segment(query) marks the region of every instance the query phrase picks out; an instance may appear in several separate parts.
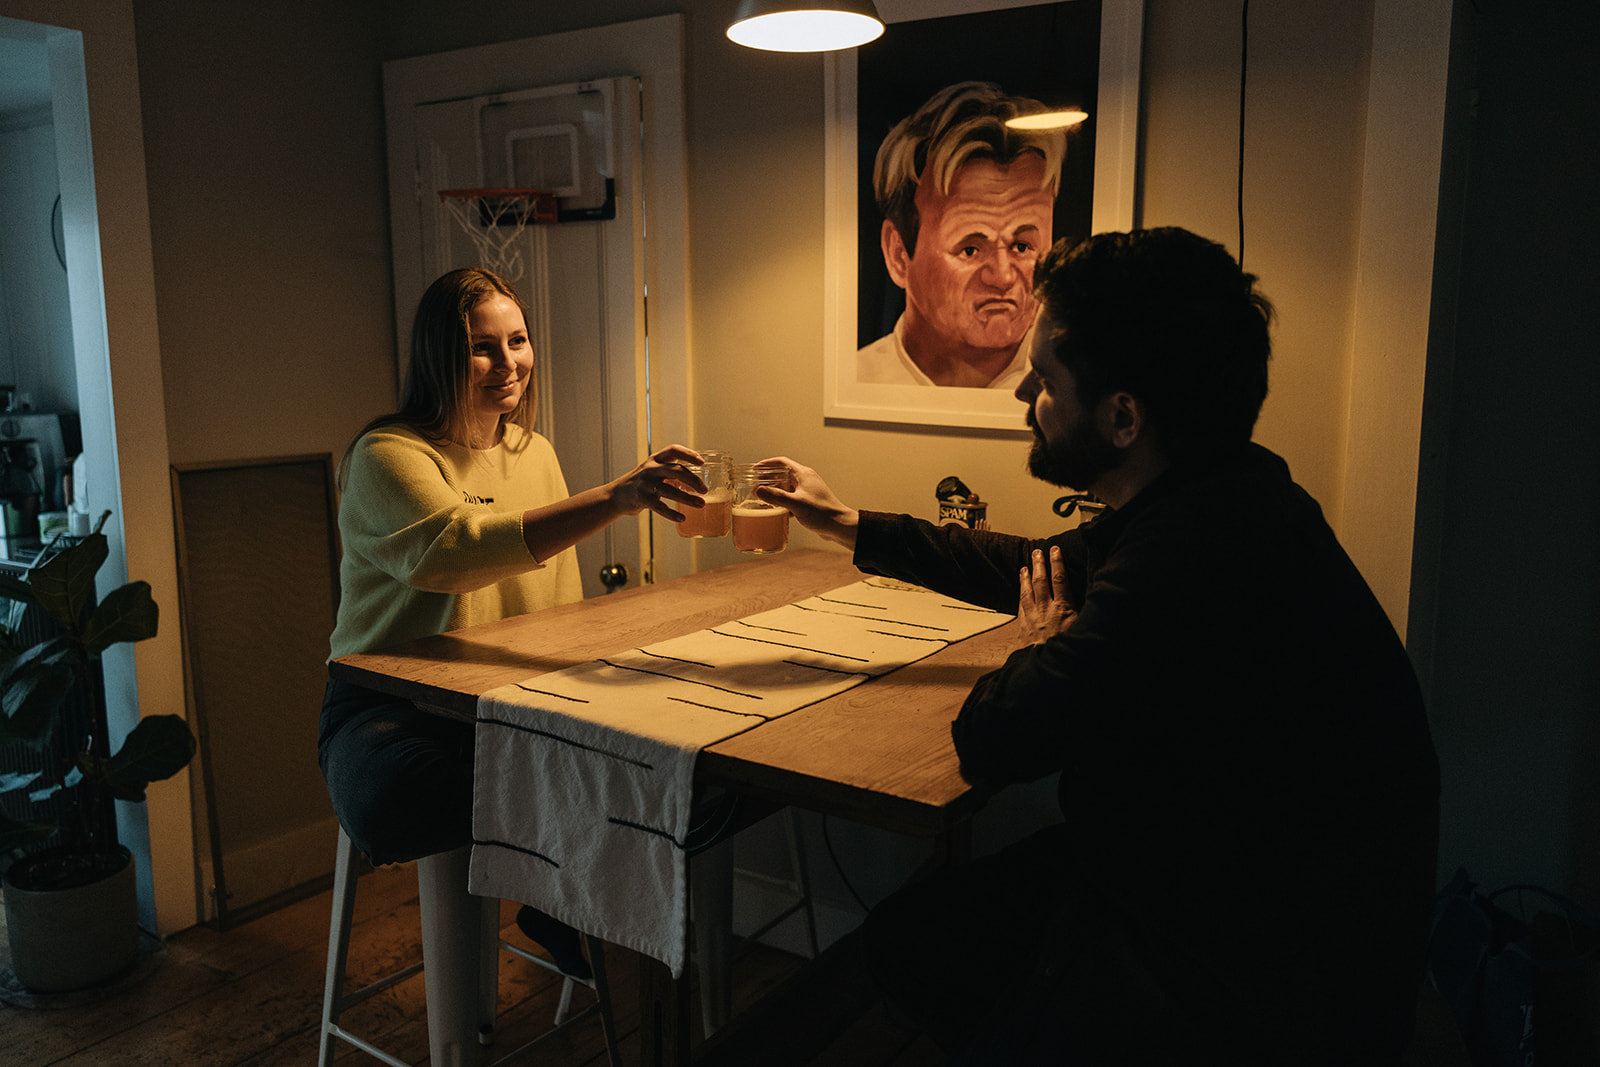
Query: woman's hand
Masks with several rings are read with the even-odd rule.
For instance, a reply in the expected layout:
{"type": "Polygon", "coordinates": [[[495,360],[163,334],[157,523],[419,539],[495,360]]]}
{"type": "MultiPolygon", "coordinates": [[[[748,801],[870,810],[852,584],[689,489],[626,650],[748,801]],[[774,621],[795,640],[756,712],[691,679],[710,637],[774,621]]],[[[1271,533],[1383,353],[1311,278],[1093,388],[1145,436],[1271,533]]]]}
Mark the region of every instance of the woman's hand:
{"type": "Polygon", "coordinates": [[[1066,632],[1077,618],[1076,608],[1067,600],[1065,572],[1060,547],[1051,545],[1047,561],[1044,551],[1034,549],[1030,567],[1021,568],[1018,619],[1023,644],[1042,644],[1051,637],[1066,632]]]}
{"type": "Polygon", "coordinates": [[[847,548],[854,549],[860,512],[841,503],[817,472],[786,457],[776,457],[760,461],[759,467],[780,467],[788,472],[791,489],[785,490],[774,487],[760,487],[755,493],[761,501],[787,509],[803,527],[847,548]]]}
{"type": "Polygon", "coordinates": [[[654,453],[633,470],[610,483],[607,488],[619,515],[635,515],[647,509],[675,523],[683,521],[686,516],[674,509],[673,504],[698,508],[704,506],[703,495],[708,488],[700,478],[686,468],[686,464],[700,465],[702,457],[694,451],[681,445],[670,445],[654,453]]]}

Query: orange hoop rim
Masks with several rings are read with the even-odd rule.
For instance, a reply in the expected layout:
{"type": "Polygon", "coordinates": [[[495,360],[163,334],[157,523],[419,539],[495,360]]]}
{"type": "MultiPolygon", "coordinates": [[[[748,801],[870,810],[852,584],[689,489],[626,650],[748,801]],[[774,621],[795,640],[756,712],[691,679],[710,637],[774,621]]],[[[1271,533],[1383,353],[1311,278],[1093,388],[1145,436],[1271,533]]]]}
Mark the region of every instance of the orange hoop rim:
{"type": "Polygon", "coordinates": [[[441,200],[452,199],[475,199],[492,198],[515,199],[533,199],[551,195],[541,190],[526,188],[461,188],[457,189],[440,190],[437,194],[441,200]]]}

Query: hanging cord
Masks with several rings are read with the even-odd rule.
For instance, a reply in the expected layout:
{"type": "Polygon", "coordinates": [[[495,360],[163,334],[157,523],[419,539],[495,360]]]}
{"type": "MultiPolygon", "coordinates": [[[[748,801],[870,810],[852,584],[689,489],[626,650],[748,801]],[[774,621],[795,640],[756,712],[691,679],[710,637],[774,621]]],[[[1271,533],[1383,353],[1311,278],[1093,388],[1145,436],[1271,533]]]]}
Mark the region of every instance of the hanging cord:
{"type": "Polygon", "coordinates": [[[1069,494],[1056,500],[1053,506],[1054,513],[1061,518],[1068,518],[1077,511],[1080,515],[1080,521],[1086,521],[1099,515],[1108,506],[1090,493],[1069,494]]]}
{"type": "Polygon", "coordinates": [[[1241,68],[1239,94],[1237,198],[1238,233],[1238,261],[1242,268],[1244,261],[1245,230],[1244,221],[1244,189],[1246,90],[1248,59],[1248,36],[1249,0],[1242,0],[1241,37],[1241,68]]]}
{"type": "Polygon", "coordinates": [[[838,874],[846,889],[861,909],[864,914],[871,910],[864,900],[851,883],[835,850],[829,831],[829,823],[828,816],[823,814],[821,820],[824,842],[830,858],[838,874]]]}

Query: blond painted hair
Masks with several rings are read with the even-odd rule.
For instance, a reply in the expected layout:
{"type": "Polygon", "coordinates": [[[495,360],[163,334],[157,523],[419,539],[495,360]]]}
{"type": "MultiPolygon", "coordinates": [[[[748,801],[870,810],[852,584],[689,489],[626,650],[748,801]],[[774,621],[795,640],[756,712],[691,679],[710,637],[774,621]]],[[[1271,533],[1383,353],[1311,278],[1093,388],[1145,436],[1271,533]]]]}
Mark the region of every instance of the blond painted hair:
{"type": "Polygon", "coordinates": [[[941,193],[947,192],[957,170],[972,159],[987,159],[1003,166],[1028,153],[1040,156],[1045,164],[1043,186],[1059,192],[1059,174],[1065,154],[1066,136],[1063,130],[1017,130],[1005,125],[1007,119],[1047,111],[1046,105],[1034,99],[1009,95],[990,82],[962,82],[943,88],[912,114],[893,127],[879,148],[874,164],[873,189],[880,212],[895,226],[909,254],[914,254],[920,220],[915,204],[915,194],[922,180],[931,179],[941,193]]]}

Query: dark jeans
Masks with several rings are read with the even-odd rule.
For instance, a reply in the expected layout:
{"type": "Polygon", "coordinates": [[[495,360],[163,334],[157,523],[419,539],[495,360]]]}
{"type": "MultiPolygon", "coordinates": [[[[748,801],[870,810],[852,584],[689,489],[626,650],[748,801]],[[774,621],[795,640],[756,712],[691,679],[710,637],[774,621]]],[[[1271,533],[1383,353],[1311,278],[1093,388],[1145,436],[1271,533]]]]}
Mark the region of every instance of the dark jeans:
{"type": "Polygon", "coordinates": [[[319,761],[338,820],[356,845],[376,864],[403,862],[470,844],[475,728],[470,724],[421,711],[410,702],[330,678],[325,691],[319,734],[319,761]]]}

